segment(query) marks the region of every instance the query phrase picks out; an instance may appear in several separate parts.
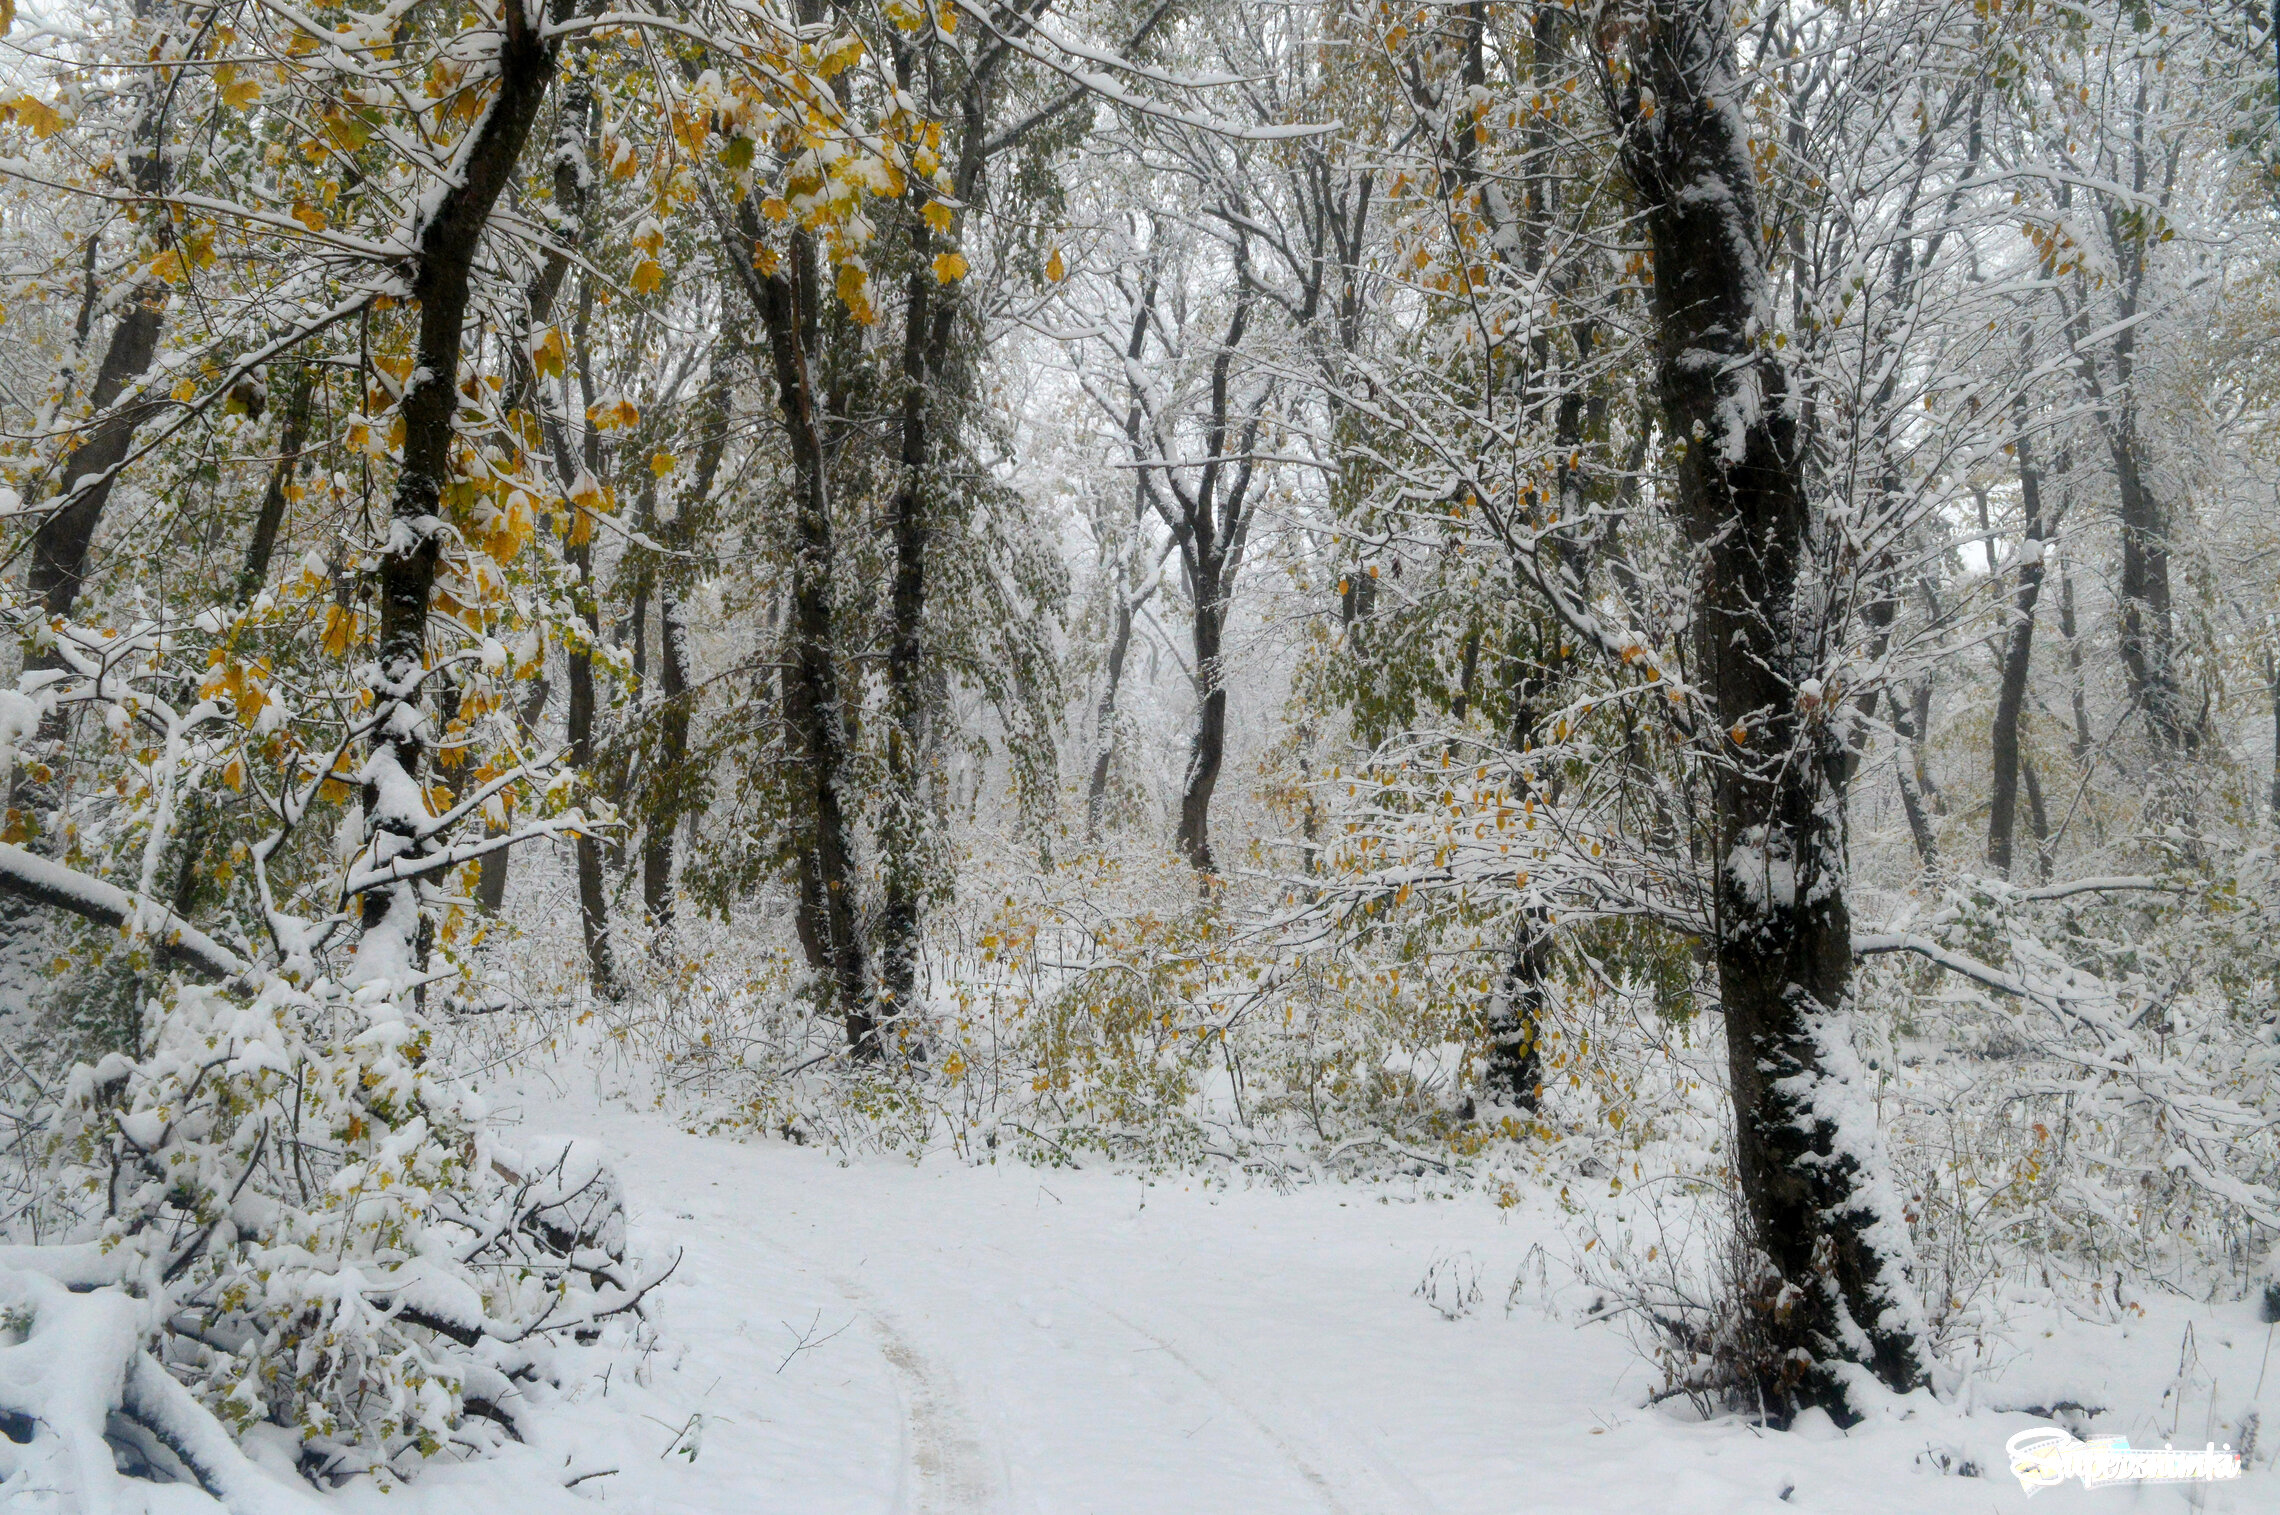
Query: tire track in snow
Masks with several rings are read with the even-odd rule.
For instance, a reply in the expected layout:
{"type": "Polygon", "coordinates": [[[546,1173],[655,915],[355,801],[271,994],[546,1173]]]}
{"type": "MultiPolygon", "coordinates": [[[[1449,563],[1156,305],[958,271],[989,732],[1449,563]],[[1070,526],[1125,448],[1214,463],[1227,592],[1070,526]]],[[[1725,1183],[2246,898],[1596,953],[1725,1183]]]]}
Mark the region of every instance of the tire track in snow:
{"type": "MultiPolygon", "coordinates": [[[[1254,1395],[1242,1393],[1200,1365],[1177,1344],[1067,1282],[1057,1280],[1051,1287],[1144,1340],[1167,1356],[1271,1446],[1321,1500],[1329,1515],[1439,1515],[1439,1507],[1372,1449],[1362,1452],[1372,1465],[1362,1475],[1382,1491],[1377,1497],[1356,1494],[1351,1467],[1334,1476],[1316,1463],[1332,1464],[1335,1457],[1308,1458],[1294,1438],[1257,1410],[1254,1395]]],[[[1003,1247],[984,1241],[981,1245],[1011,1263],[1019,1261],[1003,1247]]]]}
{"type": "MultiPolygon", "coordinates": [[[[1258,1411],[1250,1396],[1198,1364],[1176,1344],[1111,1307],[1070,1290],[1075,1297],[1157,1347],[1266,1439],[1320,1496],[1331,1515],[1389,1515],[1398,1510],[1407,1515],[1438,1515],[1438,1509],[1405,1477],[1384,1464],[1383,1458],[1365,1449],[1364,1455],[1379,1466],[1364,1470],[1347,1467],[1333,1477],[1303,1454],[1290,1434],[1258,1411]],[[1358,1473],[1379,1488],[1374,1496],[1357,1493],[1354,1474],[1358,1473]]],[[[1315,1455],[1326,1465],[1334,1461],[1317,1451],[1315,1455]]]]}
{"type": "Polygon", "coordinates": [[[878,1338],[883,1358],[895,1372],[902,1402],[905,1476],[894,1506],[899,1515],[988,1515],[1001,1505],[978,1423],[966,1409],[949,1374],[923,1354],[861,1287],[844,1278],[826,1273],[833,1285],[860,1311],[878,1338]]]}

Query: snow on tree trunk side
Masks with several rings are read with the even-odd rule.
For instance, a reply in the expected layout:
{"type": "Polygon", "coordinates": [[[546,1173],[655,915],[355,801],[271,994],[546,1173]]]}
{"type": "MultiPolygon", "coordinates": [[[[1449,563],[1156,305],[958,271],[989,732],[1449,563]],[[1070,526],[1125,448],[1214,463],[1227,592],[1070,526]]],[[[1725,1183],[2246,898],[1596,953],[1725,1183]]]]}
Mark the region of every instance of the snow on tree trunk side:
{"type": "Polygon", "coordinates": [[[1766,1407],[1783,1420],[1810,1404],[1847,1417],[1852,1374],[1862,1367],[1895,1391],[1915,1387],[1925,1376],[1922,1311],[1911,1280],[1909,1239],[1887,1184],[1880,1137],[1848,1033],[1852,963],[1841,778],[1844,750],[1823,717],[1821,614],[1804,574],[1813,525],[1786,376],[1769,343],[1766,278],[1754,175],[1726,8],[1715,0],[1658,0],[1604,15],[1598,41],[1608,54],[1625,170],[1642,204],[1652,253],[1659,392],[1668,433],[1684,444],[1671,506],[1699,558],[1696,658],[1706,707],[1699,752],[1714,774],[1718,858],[1715,949],[1736,1125],[1735,1161],[1755,1250],[1772,1270],[1762,1295],[1776,1352],[1754,1366],[1766,1407]]]}
{"type": "MultiPolygon", "coordinates": [[[[405,443],[391,505],[389,533],[374,579],[380,611],[374,740],[362,771],[369,860],[376,867],[413,861],[425,853],[429,806],[419,777],[428,733],[421,695],[427,675],[427,619],[446,526],[440,515],[442,489],[451,480],[462,343],[475,256],[495,202],[506,187],[555,71],[559,40],[548,40],[521,6],[505,6],[497,55],[498,89],[479,125],[470,131],[455,163],[455,174],[420,227],[411,293],[421,312],[414,369],[401,401],[405,443]]],[[[427,945],[419,882],[402,878],[366,892],[356,974],[360,981],[408,985],[421,969],[427,945]]],[[[557,25],[570,13],[567,0],[555,0],[549,18],[557,25]]]]}

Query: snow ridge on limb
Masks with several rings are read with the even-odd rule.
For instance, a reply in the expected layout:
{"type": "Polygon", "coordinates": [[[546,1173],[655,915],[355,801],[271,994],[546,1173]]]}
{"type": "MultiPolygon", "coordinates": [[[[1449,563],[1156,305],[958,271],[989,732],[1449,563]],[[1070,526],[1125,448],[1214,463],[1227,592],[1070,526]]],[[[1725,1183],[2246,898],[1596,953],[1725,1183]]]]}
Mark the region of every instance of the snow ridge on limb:
{"type": "Polygon", "coordinates": [[[222,981],[237,980],[252,971],[243,959],[159,903],[9,843],[0,843],[0,892],[4,892],[151,940],[162,958],[181,963],[208,979],[222,981]]]}

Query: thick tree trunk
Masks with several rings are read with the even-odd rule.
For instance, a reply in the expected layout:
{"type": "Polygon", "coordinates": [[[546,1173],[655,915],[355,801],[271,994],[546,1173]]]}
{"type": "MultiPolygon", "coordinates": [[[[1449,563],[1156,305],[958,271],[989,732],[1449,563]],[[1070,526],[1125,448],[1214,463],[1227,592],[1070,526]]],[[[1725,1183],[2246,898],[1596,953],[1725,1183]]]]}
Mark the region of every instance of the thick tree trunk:
{"type": "MultiPolygon", "coordinates": [[[[923,642],[932,529],[929,518],[932,463],[941,441],[931,390],[944,373],[956,311],[931,269],[932,238],[922,216],[909,216],[913,266],[906,281],[905,326],[901,363],[902,405],[898,484],[891,523],[893,567],[889,598],[887,808],[879,829],[883,897],[879,926],[882,1023],[914,1012],[925,866],[926,805],[920,779],[926,739],[926,662],[923,642]]],[[[981,126],[969,119],[965,136],[974,140],[981,126]]]]}
{"type": "Polygon", "coordinates": [[[1851,953],[1841,781],[1846,753],[1820,696],[1817,624],[1801,580],[1813,524],[1785,371],[1759,333],[1768,295],[1755,183],[1727,8],[1715,0],[1648,0],[1629,33],[1600,33],[1627,48],[1631,71],[1615,85],[1627,173],[1642,203],[1653,257],[1659,388],[1667,435],[1687,440],[1672,505],[1702,565],[1697,597],[1697,743],[1713,772],[1719,859],[1715,949],[1736,1125],[1735,1160],[1753,1248],[1770,1270],[1754,1327],[1779,1350],[1747,1366],[1766,1407],[1782,1420],[1812,1404],[1849,1419],[1842,1364],[1861,1364],[1894,1390],[1912,1389],[1924,1378],[1921,1307],[1910,1283],[1907,1234],[1882,1172],[1881,1144],[1849,1037],[1851,953]]]}
{"type": "MultiPolygon", "coordinates": [[[[392,529],[373,578],[379,608],[377,717],[364,788],[368,856],[373,863],[410,862],[425,857],[429,843],[418,834],[429,818],[420,775],[428,734],[423,702],[428,610],[446,528],[441,518],[441,492],[453,473],[452,450],[461,352],[473,263],[492,209],[509,182],[555,71],[557,43],[547,41],[525,9],[511,5],[501,10],[497,93],[459,159],[456,181],[442,186],[432,212],[418,229],[412,296],[420,315],[414,374],[399,406],[404,422],[403,454],[391,504],[392,529]]],[[[418,881],[403,879],[366,890],[357,971],[360,979],[389,979],[421,970],[429,935],[418,881]]],[[[547,18],[557,24],[568,14],[567,0],[555,0],[547,18]]]]}
{"type": "Polygon", "coordinates": [[[1227,702],[1222,655],[1226,602],[1218,578],[1207,570],[1195,583],[1193,638],[1198,699],[1197,722],[1185,775],[1176,841],[1183,855],[1200,874],[1211,875],[1217,871],[1209,839],[1209,809],[1224,760],[1227,702]]]}
{"type": "MultiPolygon", "coordinates": [[[[2008,633],[2001,646],[1998,696],[1992,731],[1992,775],[1987,862],[1998,875],[2008,878],[2011,874],[2021,759],[2020,727],[2031,666],[2036,609],[2044,573],[2043,555],[2046,533],[2039,473],[2033,461],[2032,441],[2022,425],[2015,443],[2024,517],[2023,541],[2018,559],[2008,633]]],[[[2018,408],[2022,421],[2025,413],[2023,401],[2018,408]]]]}

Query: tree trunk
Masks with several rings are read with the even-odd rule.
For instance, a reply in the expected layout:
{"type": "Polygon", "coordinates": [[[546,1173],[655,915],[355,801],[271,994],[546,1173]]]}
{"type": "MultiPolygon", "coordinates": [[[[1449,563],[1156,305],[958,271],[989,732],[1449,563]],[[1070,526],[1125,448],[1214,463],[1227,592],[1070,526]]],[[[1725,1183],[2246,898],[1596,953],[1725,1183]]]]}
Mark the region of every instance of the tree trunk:
{"type": "MultiPolygon", "coordinates": [[[[460,359],[473,263],[493,206],[508,183],[555,71],[556,49],[522,7],[510,5],[501,10],[497,92],[457,160],[457,179],[441,186],[432,212],[418,229],[412,296],[420,315],[414,373],[399,406],[405,425],[402,457],[391,504],[392,529],[373,578],[380,609],[375,731],[364,784],[367,858],[378,864],[417,861],[429,850],[419,833],[429,818],[420,776],[429,727],[423,712],[427,616],[446,526],[440,518],[442,489],[450,479],[460,359]]],[[[419,881],[403,878],[365,890],[357,977],[397,981],[422,969],[429,934],[419,881]]],[[[568,14],[567,0],[554,0],[547,19],[558,25],[568,14]]]]}
{"type": "MultiPolygon", "coordinates": [[[[893,566],[889,597],[887,805],[879,830],[883,897],[879,926],[882,1023],[913,1013],[921,933],[926,815],[920,769],[925,743],[926,665],[923,641],[930,545],[929,486],[934,454],[940,444],[929,392],[943,372],[957,311],[932,270],[930,231],[922,217],[909,215],[912,267],[906,282],[905,325],[901,366],[900,474],[891,523],[893,566]]],[[[978,152],[979,122],[967,120],[966,140],[978,152]]]]}
{"type": "MultiPolygon", "coordinates": [[[[590,788],[594,780],[596,695],[591,648],[600,640],[599,595],[592,558],[592,516],[583,504],[574,504],[565,549],[583,633],[567,651],[566,736],[569,760],[590,788]]],[[[602,841],[583,831],[573,839],[573,857],[581,930],[593,994],[612,1002],[622,997],[609,935],[602,841]]],[[[593,288],[589,278],[581,281],[572,347],[585,411],[590,416],[596,397],[591,372],[589,332],[593,288]]],[[[589,478],[599,471],[599,438],[589,419],[585,431],[579,478],[589,478]]]]}
{"type": "Polygon", "coordinates": [[[1096,709],[1096,742],[1094,759],[1088,781],[1086,807],[1087,843],[1098,844],[1104,827],[1107,790],[1114,756],[1120,684],[1129,651],[1135,619],[1135,606],[1120,571],[1117,592],[1115,625],[1104,660],[1103,687],[1096,709]]]}
{"type": "Polygon", "coordinates": [[[1207,569],[1196,579],[1193,634],[1198,702],[1197,723],[1185,776],[1176,842],[1185,857],[1200,874],[1210,875],[1217,872],[1208,834],[1209,809],[1224,759],[1227,701],[1222,654],[1226,602],[1217,577],[1207,569]]]}
{"type": "Polygon", "coordinates": [[[2031,667],[2036,608],[2044,573],[2043,554],[2046,530],[2041,497],[2041,478],[2033,460],[2032,441],[2024,426],[2025,407],[2022,399],[2016,408],[2022,423],[2015,442],[2024,518],[2023,541],[2016,567],[2016,578],[2008,632],[2002,646],[1998,697],[1992,732],[1992,774],[1987,861],[1993,872],[2007,879],[2011,873],[2020,770],[2020,725],[2031,667]]]}
{"type": "Polygon", "coordinates": [[[675,504],[672,517],[658,527],[662,543],[674,556],[665,561],[658,576],[659,684],[661,697],[642,852],[642,898],[654,954],[668,959],[673,947],[674,910],[672,884],[677,840],[685,817],[691,812],[697,775],[688,772],[688,747],[692,721],[689,652],[681,586],[683,557],[697,537],[701,517],[710,500],[725,447],[733,408],[735,367],[727,355],[742,348],[742,333],[723,337],[721,351],[715,356],[697,421],[701,437],[695,473],[675,504]]]}
{"type": "MultiPolygon", "coordinates": [[[[483,854],[478,864],[477,905],[484,914],[495,917],[503,907],[510,874],[509,863],[511,848],[499,847],[483,854]]],[[[538,728],[551,690],[541,665],[531,679],[531,687],[517,711],[518,729],[525,739],[538,728]]],[[[491,839],[504,834],[509,828],[485,822],[485,835],[491,839]]]]}
{"type": "MultiPolygon", "coordinates": [[[[138,426],[158,405],[147,398],[113,411],[121,395],[148,372],[158,350],[167,303],[167,285],[153,276],[139,281],[116,319],[89,398],[95,423],[61,464],[58,498],[33,534],[26,586],[50,616],[69,616],[85,579],[89,549],[138,426]]],[[[170,75],[161,69],[147,75],[149,95],[134,128],[127,173],[136,194],[147,202],[165,195],[169,181],[162,102],[171,97],[170,75]]],[[[33,667],[56,667],[52,660],[35,654],[33,667]]]]}
{"type": "Polygon", "coordinates": [[[1811,1404],[1849,1421],[1843,1364],[1861,1364],[1896,1391],[1923,1381],[1922,1313],[1909,1277],[1906,1232],[1882,1171],[1881,1144],[1849,1037],[1851,952],[1841,786],[1845,747],[1820,698],[1817,625],[1800,592],[1813,521],[1786,374],[1772,348],[1756,339],[1769,295],[1755,183],[1727,8],[1715,0],[1648,0],[1636,31],[1611,35],[1629,52],[1630,73],[1614,83],[1627,173],[1643,205],[1652,255],[1658,386],[1667,435],[1686,440],[1672,505],[1701,563],[1695,630],[1700,690],[1695,739],[1713,773],[1718,855],[1715,949],[1736,1125],[1735,1159],[1753,1248],[1769,1268],[1757,1329],[1779,1350],[1745,1367],[1768,1410],[1783,1421],[1811,1404]]]}
{"type": "Polygon", "coordinates": [[[2186,713],[2176,666],[2169,566],[2168,523],[2162,503],[2144,479],[2142,453],[2128,399],[2124,396],[2122,413],[2110,432],[2110,451],[2117,481],[2121,542],[2119,651],[2131,693],[2142,708],[2158,745],[2167,752],[2185,752],[2198,745],[2199,725],[2186,713]]]}
{"type": "Polygon", "coordinates": [[[249,604],[264,586],[288,504],[287,492],[299,470],[313,394],[313,368],[305,363],[296,366],[293,381],[283,401],[279,440],[280,456],[273,468],[258,513],[246,556],[236,584],[235,598],[241,606],[249,604]]]}
{"type": "Polygon", "coordinates": [[[766,332],[792,459],[794,546],[791,590],[791,668],[783,686],[786,723],[805,789],[809,822],[798,859],[799,929],[810,964],[823,976],[853,1052],[862,1059],[878,1058],[882,1051],[868,991],[865,945],[857,932],[850,838],[842,796],[846,743],[832,629],[834,547],[824,452],[810,364],[821,296],[819,259],[812,237],[795,233],[785,267],[763,277],[753,268],[750,250],[762,244],[750,202],[736,211],[742,248],[729,256],[766,332]]]}

